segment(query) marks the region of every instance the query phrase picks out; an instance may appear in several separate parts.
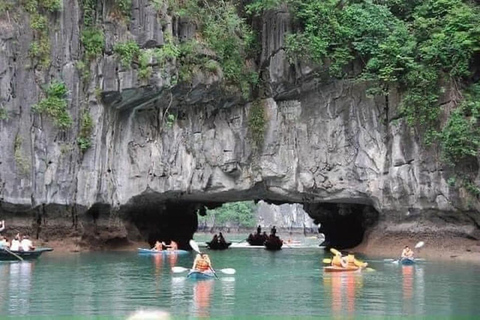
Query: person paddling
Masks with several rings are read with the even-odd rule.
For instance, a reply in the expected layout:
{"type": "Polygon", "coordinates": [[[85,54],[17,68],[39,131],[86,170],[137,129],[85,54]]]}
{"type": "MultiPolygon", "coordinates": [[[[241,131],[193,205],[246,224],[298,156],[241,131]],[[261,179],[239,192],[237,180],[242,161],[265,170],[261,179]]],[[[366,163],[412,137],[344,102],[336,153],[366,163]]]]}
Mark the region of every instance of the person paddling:
{"type": "Polygon", "coordinates": [[[345,268],[347,267],[347,263],[345,258],[343,258],[341,252],[337,251],[336,250],[334,257],[332,258],[331,265],[335,267],[341,267],[345,268]]]}
{"type": "Polygon", "coordinates": [[[406,246],[405,246],[403,250],[401,255],[401,259],[413,259],[414,257],[414,252],[410,249],[408,245],[406,246]]]}
{"type": "Polygon", "coordinates": [[[152,249],[152,250],[159,251],[163,251],[164,247],[162,242],[161,244],[161,242],[157,240],[153,248],[152,249]]]}
{"type": "Polygon", "coordinates": [[[355,258],[354,254],[351,252],[349,252],[345,260],[348,267],[352,267],[365,268],[367,267],[368,263],[363,263],[355,258]]]}
{"type": "Polygon", "coordinates": [[[199,253],[197,254],[192,266],[192,270],[194,270],[202,272],[212,269],[212,267],[210,259],[208,255],[204,253],[199,253]]]}

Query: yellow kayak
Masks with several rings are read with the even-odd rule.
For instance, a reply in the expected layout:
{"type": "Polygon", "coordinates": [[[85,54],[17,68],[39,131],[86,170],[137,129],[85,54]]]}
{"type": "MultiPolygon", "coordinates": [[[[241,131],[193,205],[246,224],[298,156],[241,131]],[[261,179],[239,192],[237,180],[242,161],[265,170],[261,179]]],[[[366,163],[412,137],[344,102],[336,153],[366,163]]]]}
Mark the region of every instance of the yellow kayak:
{"type": "Polygon", "coordinates": [[[328,266],[326,267],[324,267],[324,272],[352,272],[361,270],[362,268],[352,266],[346,267],[328,266]]]}

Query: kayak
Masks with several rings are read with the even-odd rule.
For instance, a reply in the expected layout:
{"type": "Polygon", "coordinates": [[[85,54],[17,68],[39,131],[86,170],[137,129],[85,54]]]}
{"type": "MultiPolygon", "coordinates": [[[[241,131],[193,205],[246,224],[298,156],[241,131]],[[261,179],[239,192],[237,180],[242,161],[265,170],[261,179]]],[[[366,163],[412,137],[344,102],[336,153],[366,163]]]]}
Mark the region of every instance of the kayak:
{"type": "Polygon", "coordinates": [[[190,270],[190,271],[187,276],[187,278],[198,280],[203,280],[216,278],[214,272],[210,271],[203,271],[205,272],[194,270],[190,270]]]}
{"type": "Polygon", "coordinates": [[[361,269],[357,267],[352,267],[352,266],[344,268],[343,267],[331,266],[326,266],[328,267],[324,267],[324,272],[348,272],[361,271],[361,269]]]}
{"type": "Polygon", "coordinates": [[[189,252],[185,250],[165,250],[159,251],[151,249],[139,248],[138,249],[138,253],[141,254],[160,254],[164,255],[179,254],[185,254],[189,252]]]}
{"type": "Polygon", "coordinates": [[[404,265],[411,265],[415,264],[415,259],[413,258],[402,258],[400,261],[401,264],[404,265]]]}

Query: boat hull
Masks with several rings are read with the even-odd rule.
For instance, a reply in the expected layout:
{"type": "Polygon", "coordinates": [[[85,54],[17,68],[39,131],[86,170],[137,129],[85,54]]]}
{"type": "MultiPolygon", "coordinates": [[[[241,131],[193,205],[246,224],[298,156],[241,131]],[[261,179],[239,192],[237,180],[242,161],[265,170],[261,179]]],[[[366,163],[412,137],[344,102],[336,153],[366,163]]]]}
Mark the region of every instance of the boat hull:
{"type": "Polygon", "coordinates": [[[219,242],[214,242],[210,241],[212,242],[206,242],[207,245],[209,249],[216,250],[224,250],[229,248],[232,243],[230,242],[223,242],[225,243],[219,242]]]}
{"type": "Polygon", "coordinates": [[[265,241],[264,245],[267,250],[272,250],[272,251],[276,250],[280,250],[281,249],[283,245],[283,241],[279,239],[270,239],[266,241],[265,241]]]}
{"type": "Polygon", "coordinates": [[[159,251],[151,249],[139,248],[138,249],[138,253],[141,254],[151,254],[155,255],[159,254],[163,255],[182,254],[186,254],[189,252],[185,250],[165,250],[159,251]]]}
{"type": "Polygon", "coordinates": [[[339,272],[352,272],[361,271],[361,269],[357,267],[345,267],[347,268],[332,266],[326,266],[328,267],[324,267],[324,272],[330,272],[328,273],[339,272]]]}
{"type": "Polygon", "coordinates": [[[414,259],[404,258],[400,260],[400,263],[403,265],[413,265],[415,264],[415,260],[414,259]]]}
{"type": "Polygon", "coordinates": [[[211,271],[205,271],[203,272],[195,270],[192,270],[188,273],[187,278],[197,280],[202,280],[213,279],[215,278],[215,274],[211,271]]]}
{"type": "Polygon", "coordinates": [[[4,249],[0,249],[0,261],[17,261],[21,260],[17,257],[21,257],[24,260],[33,260],[38,258],[42,253],[52,251],[54,250],[51,248],[38,248],[32,251],[12,251],[10,250],[8,251],[4,249]]]}

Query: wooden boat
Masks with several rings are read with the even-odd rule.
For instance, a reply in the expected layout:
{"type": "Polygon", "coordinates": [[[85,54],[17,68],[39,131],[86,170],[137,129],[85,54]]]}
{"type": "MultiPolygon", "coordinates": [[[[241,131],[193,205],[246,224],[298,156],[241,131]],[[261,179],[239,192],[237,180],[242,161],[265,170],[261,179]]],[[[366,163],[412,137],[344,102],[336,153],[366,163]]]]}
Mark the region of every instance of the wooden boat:
{"type": "Polygon", "coordinates": [[[53,250],[52,248],[36,248],[35,250],[29,251],[12,251],[7,249],[1,248],[0,249],[0,261],[19,261],[22,259],[25,260],[30,260],[37,259],[42,253],[50,251],[54,251],[53,250]],[[20,260],[19,257],[21,258],[20,260]]]}
{"type": "Polygon", "coordinates": [[[248,243],[253,246],[263,246],[268,237],[263,236],[265,235],[259,234],[258,233],[254,235],[250,234],[247,240],[248,243]]]}
{"type": "Polygon", "coordinates": [[[185,250],[164,250],[158,251],[158,250],[142,248],[138,248],[138,253],[141,254],[160,254],[164,255],[179,254],[185,254],[189,252],[185,250]]]}
{"type": "Polygon", "coordinates": [[[271,237],[265,241],[264,244],[265,248],[268,250],[279,250],[281,249],[283,245],[283,241],[278,238],[271,238],[271,237]]]}
{"type": "Polygon", "coordinates": [[[402,258],[400,261],[401,264],[404,265],[411,265],[415,264],[415,259],[413,258],[402,258]]]}
{"type": "Polygon", "coordinates": [[[360,271],[364,268],[355,267],[351,266],[347,267],[343,268],[345,267],[330,266],[326,266],[325,268],[324,266],[324,272],[351,272],[360,271]]]}
{"type": "Polygon", "coordinates": [[[214,279],[215,277],[215,273],[209,270],[207,271],[190,270],[187,276],[187,278],[193,279],[196,280],[201,280],[214,279]]]}
{"type": "Polygon", "coordinates": [[[221,242],[215,241],[217,242],[211,241],[206,243],[209,249],[216,250],[224,250],[229,248],[229,246],[233,243],[229,242],[221,242]]]}

